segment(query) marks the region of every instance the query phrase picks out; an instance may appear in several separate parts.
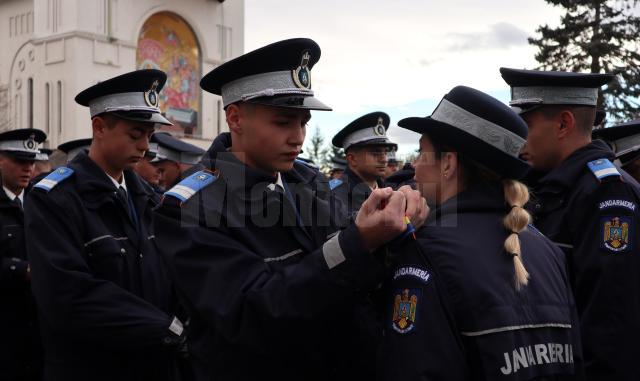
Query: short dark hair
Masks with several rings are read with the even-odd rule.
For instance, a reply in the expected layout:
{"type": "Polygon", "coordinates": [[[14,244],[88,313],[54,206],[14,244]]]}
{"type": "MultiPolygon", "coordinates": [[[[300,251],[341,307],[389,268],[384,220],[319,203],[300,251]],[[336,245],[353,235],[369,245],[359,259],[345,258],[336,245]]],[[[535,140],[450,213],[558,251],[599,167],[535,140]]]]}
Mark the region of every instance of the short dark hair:
{"type": "Polygon", "coordinates": [[[545,106],[540,109],[545,118],[550,119],[554,118],[563,111],[568,111],[573,114],[576,122],[576,127],[585,135],[591,135],[596,116],[596,111],[595,107],[587,106],[565,105],[555,105],[551,106],[545,106]]]}

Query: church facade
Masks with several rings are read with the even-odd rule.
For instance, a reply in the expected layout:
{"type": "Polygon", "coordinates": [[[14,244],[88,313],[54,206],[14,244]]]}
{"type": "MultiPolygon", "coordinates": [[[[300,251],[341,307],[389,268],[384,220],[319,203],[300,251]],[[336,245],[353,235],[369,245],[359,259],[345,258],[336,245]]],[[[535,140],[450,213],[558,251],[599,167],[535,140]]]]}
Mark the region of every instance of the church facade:
{"type": "Polygon", "coordinates": [[[221,99],[217,96],[201,91],[198,84],[202,75],[224,62],[244,53],[244,0],[0,0],[0,131],[21,128],[36,128],[44,130],[49,137],[44,146],[54,148],[62,142],[91,136],[89,109],[75,104],[74,97],[79,91],[104,79],[140,68],[156,68],[167,72],[168,80],[160,95],[160,109],[174,124],[169,131],[196,145],[207,147],[213,137],[227,129],[221,99]]]}

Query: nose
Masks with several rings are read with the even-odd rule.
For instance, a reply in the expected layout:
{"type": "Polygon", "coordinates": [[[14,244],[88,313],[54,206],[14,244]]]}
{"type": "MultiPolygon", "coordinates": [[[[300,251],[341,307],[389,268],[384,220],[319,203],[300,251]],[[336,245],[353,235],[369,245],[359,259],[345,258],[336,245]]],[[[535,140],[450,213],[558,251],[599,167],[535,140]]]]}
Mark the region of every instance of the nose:
{"type": "Polygon", "coordinates": [[[298,127],[296,128],[292,128],[289,137],[288,142],[289,144],[297,147],[301,147],[304,142],[304,141],[306,134],[306,129],[303,127],[298,127]]]}
{"type": "Polygon", "coordinates": [[[137,147],[139,150],[144,152],[148,151],[149,147],[149,142],[150,138],[147,136],[139,140],[137,147]]]}
{"type": "Polygon", "coordinates": [[[25,173],[30,173],[34,170],[35,166],[35,162],[25,162],[21,167],[22,171],[25,173]]]}

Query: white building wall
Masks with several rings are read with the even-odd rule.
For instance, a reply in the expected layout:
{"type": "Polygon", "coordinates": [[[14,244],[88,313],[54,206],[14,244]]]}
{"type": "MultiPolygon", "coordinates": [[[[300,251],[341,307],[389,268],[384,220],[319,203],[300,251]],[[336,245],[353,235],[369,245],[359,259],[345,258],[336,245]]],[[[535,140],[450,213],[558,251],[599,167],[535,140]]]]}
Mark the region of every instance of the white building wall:
{"type": "MultiPolygon", "coordinates": [[[[0,57],[0,130],[29,127],[28,86],[29,78],[33,78],[33,127],[48,130],[48,147],[55,147],[64,141],[91,136],[89,110],[76,104],[73,98],[83,89],[102,80],[136,69],[136,46],[140,30],[149,16],[161,11],[171,11],[182,17],[192,28],[199,42],[203,75],[226,60],[242,54],[244,49],[244,0],[227,0],[223,3],[211,0],[0,0],[0,46],[2,50],[0,57]],[[26,24],[17,28],[18,33],[7,33],[10,27],[16,28],[10,17],[26,24]],[[3,95],[9,102],[3,110],[3,95]]],[[[227,130],[224,115],[220,115],[219,97],[204,92],[201,97],[200,122],[202,138],[190,138],[190,142],[206,147],[218,133],[227,130]]]]}

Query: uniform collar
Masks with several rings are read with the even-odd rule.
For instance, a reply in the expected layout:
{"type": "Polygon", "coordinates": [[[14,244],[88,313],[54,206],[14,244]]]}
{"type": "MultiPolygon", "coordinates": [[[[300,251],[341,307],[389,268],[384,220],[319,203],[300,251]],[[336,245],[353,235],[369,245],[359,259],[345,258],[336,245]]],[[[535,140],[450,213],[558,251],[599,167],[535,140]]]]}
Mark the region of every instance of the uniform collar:
{"type": "Polygon", "coordinates": [[[615,155],[608,146],[607,144],[599,140],[595,140],[583,147],[575,151],[568,157],[556,168],[552,170],[540,179],[538,183],[541,185],[553,184],[554,185],[560,185],[564,187],[570,187],[574,185],[578,178],[587,168],[587,163],[594,160],[604,158],[614,161],[615,155]]]}
{"type": "MultiPolygon", "coordinates": [[[[361,183],[366,184],[359,175],[348,166],[347,167],[343,175],[343,178],[346,174],[346,178],[348,182],[351,189],[361,183]]],[[[377,180],[376,178],[376,188],[372,188],[374,189],[382,187],[383,185],[382,181],[378,178],[377,180]]]]}
{"type": "MultiPolygon", "coordinates": [[[[98,198],[103,197],[101,193],[114,192],[114,186],[119,186],[120,184],[109,176],[83,151],[75,157],[67,166],[75,171],[74,175],[78,192],[89,195],[92,198],[98,198]]],[[[146,190],[134,172],[126,169],[123,173],[123,184],[126,183],[125,188],[130,194],[145,194],[150,195],[150,191],[146,190]]]]}
{"type": "Polygon", "coordinates": [[[504,195],[499,185],[493,185],[477,184],[468,189],[464,190],[435,208],[428,218],[427,223],[432,223],[445,216],[466,213],[480,212],[489,213],[499,213],[507,211],[507,206],[504,199],[504,195]]]}
{"type": "Polygon", "coordinates": [[[18,195],[16,195],[6,187],[3,184],[2,188],[3,187],[4,192],[10,201],[14,201],[16,197],[19,199],[22,204],[23,204],[24,194],[25,193],[24,190],[18,195]]]}
{"type": "Polygon", "coordinates": [[[278,172],[277,175],[276,180],[275,182],[268,185],[267,187],[271,190],[275,190],[276,187],[278,187],[283,190],[284,190],[284,186],[280,172],[278,172]]]}
{"type": "Polygon", "coordinates": [[[119,182],[108,174],[107,175],[114,185],[116,189],[119,189],[121,186],[126,192],[127,190],[126,182],[124,174],[124,172],[121,179],[121,182],[119,182]]]}

